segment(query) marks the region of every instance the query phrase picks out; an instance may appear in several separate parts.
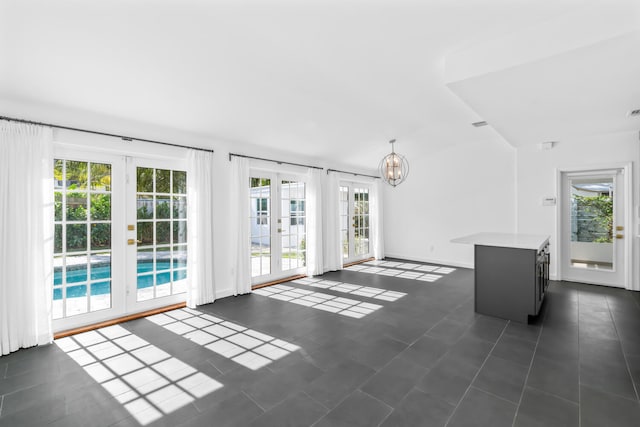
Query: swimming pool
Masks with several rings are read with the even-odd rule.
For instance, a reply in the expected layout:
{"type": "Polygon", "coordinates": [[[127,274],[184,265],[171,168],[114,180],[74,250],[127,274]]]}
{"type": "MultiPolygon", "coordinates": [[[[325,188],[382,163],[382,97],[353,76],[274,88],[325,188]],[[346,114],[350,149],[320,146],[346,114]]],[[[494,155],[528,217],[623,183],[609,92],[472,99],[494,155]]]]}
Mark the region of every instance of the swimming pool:
{"type": "MultiPolygon", "coordinates": [[[[75,269],[68,269],[66,278],[67,282],[67,287],[66,292],[67,298],[82,297],[87,295],[88,290],[88,286],[91,286],[91,295],[99,295],[111,293],[111,268],[110,264],[92,266],[90,275],[91,285],[87,285],[88,273],[86,266],[75,269]]],[[[156,279],[156,285],[160,285],[170,283],[173,275],[173,282],[186,278],[186,269],[170,271],[171,263],[167,261],[156,263],[156,272],[154,273],[154,266],[153,262],[140,262],[137,266],[137,288],[141,289],[154,286],[154,275],[156,279]]],[[[62,268],[56,268],[54,272],[54,300],[62,299],[62,268]]],[[[174,267],[187,267],[184,263],[174,263],[174,267]]]]}

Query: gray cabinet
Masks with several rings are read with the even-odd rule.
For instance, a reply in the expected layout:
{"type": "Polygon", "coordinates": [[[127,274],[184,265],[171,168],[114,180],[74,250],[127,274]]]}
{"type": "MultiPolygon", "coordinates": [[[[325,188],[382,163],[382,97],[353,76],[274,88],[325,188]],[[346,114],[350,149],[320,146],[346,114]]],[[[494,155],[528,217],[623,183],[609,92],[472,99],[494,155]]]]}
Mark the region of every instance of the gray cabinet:
{"type": "Polygon", "coordinates": [[[528,316],[537,316],[543,301],[549,278],[549,252],[547,243],[541,250],[494,246],[486,246],[475,244],[475,311],[479,313],[524,323],[528,323],[528,316]]]}

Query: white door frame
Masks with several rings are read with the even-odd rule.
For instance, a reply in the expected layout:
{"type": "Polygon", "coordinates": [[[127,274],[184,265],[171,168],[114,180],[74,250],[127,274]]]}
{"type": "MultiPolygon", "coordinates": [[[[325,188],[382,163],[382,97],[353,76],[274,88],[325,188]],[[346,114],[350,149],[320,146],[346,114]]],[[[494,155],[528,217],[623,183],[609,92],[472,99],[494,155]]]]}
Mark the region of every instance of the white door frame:
{"type": "Polygon", "coordinates": [[[562,207],[564,202],[562,198],[564,194],[563,187],[563,174],[579,172],[589,173],[591,172],[596,173],[611,170],[622,170],[622,177],[625,188],[622,195],[624,198],[624,239],[623,243],[624,251],[624,267],[622,287],[629,290],[632,282],[632,264],[633,256],[632,234],[633,196],[632,186],[633,182],[632,175],[632,162],[625,163],[618,163],[600,164],[588,167],[568,167],[556,168],[556,192],[558,199],[556,205],[556,237],[555,241],[556,267],[556,272],[557,280],[564,280],[564,276],[561,255],[564,248],[562,247],[563,239],[563,211],[562,207]]]}
{"type": "Polygon", "coordinates": [[[180,158],[170,160],[165,156],[151,155],[145,156],[138,153],[120,154],[91,147],[87,148],[58,142],[54,144],[54,158],[67,160],[88,161],[96,163],[108,163],[112,165],[112,179],[111,220],[112,227],[111,294],[111,308],[53,320],[53,330],[57,332],[114,319],[123,316],[184,301],[187,294],[182,294],[141,302],[135,302],[136,284],[135,280],[136,258],[132,252],[137,247],[125,244],[128,238],[136,238],[137,231],[125,231],[125,224],[136,224],[135,212],[135,163],[133,167],[133,176],[131,166],[133,161],[148,162],[164,166],[168,169],[179,169],[188,171],[186,161],[180,158]]]}
{"type": "MultiPolygon", "coordinates": [[[[287,270],[283,270],[282,259],[282,234],[277,230],[284,228],[279,220],[283,218],[282,208],[281,189],[280,185],[282,181],[290,181],[303,182],[305,185],[305,202],[307,198],[308,177],[304,174],[285,170],[281,171],[271,169],[256,167],[250,167],[249,178],[267,178],[271,180],[270,189],[270,215],[269,222],[271,249],[270,264],[270,273],[251,277],[251,286],[271,281],[274,281],[293,276],[302,274],[306,274],[307,266],[287,270]]],[[[246,220],[251,221],[250,215],[246,220]]],[[[305,235],[309,232],[305,229],[305,235]]]]}
{"type": "Polygon", "coordinates": [[[370,258],[373,256],[373,248],[371,228],[372,223],[371,219],[372,213],[370,208],[371,198],[374,183],[361,181],[341,179],[339,182],[339,187],[348,187],[348,205],[349,207],[347,220],[348,232],[348,258],[343,258],[343,262],[348,264],[370,258]],[[355,252],[355,229],[353,226],[354,216],[353,218],[354,212],[352,211],[354,203],[354,192],[355,186],[362,186],[368,190],[369,200],[369,250],[366,254],[356,255],[355,252]]]}

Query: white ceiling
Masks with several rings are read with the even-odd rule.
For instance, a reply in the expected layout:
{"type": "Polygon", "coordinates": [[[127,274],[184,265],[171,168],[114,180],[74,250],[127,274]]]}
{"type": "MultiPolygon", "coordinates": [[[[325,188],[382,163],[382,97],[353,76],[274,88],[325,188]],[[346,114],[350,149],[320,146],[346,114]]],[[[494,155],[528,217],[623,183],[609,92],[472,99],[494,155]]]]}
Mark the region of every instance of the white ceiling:
{"type": "MultiPolygon", "coordinates": [[[[587,115],[629,109],[628,90],[638,102],[639,68],[625,68],[631,57],[610,40],[588,48],[453,82],[445,80],[445,57],[483,41],[511,37],[519,31],[573,13],[594,2],[581,0],[288,0],[112,0],[94,3],[81,0],[0,0],[0,105],[21,105],[24,118],[47,122],[53,117],[67,125],[117,132],[118,119],[184,131],[216,139],[251,144],[371,169],[388,150],[387,140],[397,138],[396,150],[415,157],[463,142],[493,143],[503,138],[491,128],[473,128],[469,123],[486,118],[513,145],[557,138],[553,131],[568,131],[555,123],[561,121],[579,128],[587,115]],[[549,115],[548,103],[561,105],[563,115],[549,115]],[[84,111],[92,114],[89,119],[61,111],[84,111]],[[530,125],[531,118],[544,123],[541,130],[530,125]],[[598,67],[600,54],[606,58],[606,66],[598,67]],[[535,76],[535,84],[523,85],[535,76]],[[586,102],[596,96],[599,102],[586,102]]],[[[623,130],[621,123],[607,118],[587,129],[599,131],[623,130]]],[[[626,48],[637,46],[637,39],[623,37],[626,48]]],[[[13,116],[17,111],[0,111],[0,115],[13,116]]],[[[632,63],[640,61],[637,49],[632,63]]]]}

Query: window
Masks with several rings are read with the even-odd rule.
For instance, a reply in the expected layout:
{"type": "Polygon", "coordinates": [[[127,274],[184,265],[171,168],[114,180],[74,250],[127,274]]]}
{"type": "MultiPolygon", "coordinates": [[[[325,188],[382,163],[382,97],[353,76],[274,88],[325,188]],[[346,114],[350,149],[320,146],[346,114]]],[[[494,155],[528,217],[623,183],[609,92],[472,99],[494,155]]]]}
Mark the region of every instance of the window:
{"type": "Polygon", "coordinates": [[[301,225],[305,225],[305,200],[290,200],[290,225],[294,226],[301,225]]]}
{"type": "Polygon", "coordinates": [[[270,199],[266,198],[259,198],[255,199],[256,203],[256,225],[268,225],[269,213],[268,204],[270,199]]]}
{"type": "Polygon", "coordinates": [[[111,297],[111,251],[111,164],[54,159],[54,222],[55,226],[54,257],[53,319],[57,319],[110,308],[112,304],[111,297]]]}

